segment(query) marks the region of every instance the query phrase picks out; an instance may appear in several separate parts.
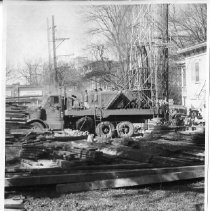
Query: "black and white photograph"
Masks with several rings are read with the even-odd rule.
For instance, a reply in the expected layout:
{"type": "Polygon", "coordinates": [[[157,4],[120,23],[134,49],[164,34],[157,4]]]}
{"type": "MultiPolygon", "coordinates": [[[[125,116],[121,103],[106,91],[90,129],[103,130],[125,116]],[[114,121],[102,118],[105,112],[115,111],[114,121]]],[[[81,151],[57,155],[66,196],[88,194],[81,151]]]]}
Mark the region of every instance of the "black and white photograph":
{"type": "Polygon", "coordinates": [[[4,173],[4,198],[3,209],[9,211],[87,211],[203,211],[208,209],[207,190],[208,163],[209,87],[209,45],[207,37],[207,1],[162,1],[149,2],[143,1],[29,1],[4,0],[3,5],[3,61],[5,73],[3,104],[4,109],[1,133],[6,134],[2,140],[4,151],[2,169],[4,173]]]}

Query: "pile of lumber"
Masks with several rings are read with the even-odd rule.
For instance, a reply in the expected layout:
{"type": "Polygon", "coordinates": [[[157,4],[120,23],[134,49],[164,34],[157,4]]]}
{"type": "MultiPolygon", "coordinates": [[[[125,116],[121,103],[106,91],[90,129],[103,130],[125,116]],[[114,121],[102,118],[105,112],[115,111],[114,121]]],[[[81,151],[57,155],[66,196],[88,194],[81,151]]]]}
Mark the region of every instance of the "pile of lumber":
{"type": "Polygon", "coordinates": [[[6,103],[6,144],[12,144],[20,137],[24,136],[27,130],[30,129],[30,126],[26,124],[28,117],[29,113],[27,111],[27,107],[25,106],[21,106],[17,104],[13,103],[6,103]]]}
{"type": "Polygon", "coordinates": [[[28,133],[22,138],[23,146],[25,145],[30,146],[40,145],[41,143],[41,146],[44,142],[49,141],[53,139],[54,139],[53,132],[49,130],[43,130],[42,132],[40,131],[36,131],[30,130],[32,131],[28,131],[28,133]]]}
{"type": "Polygon", "coordinates": [[[27,111],[27,106],[21,106],[17,104],[11,103],[6,103],[6,122],[9,123],[26,123],[27,119],[27,118],[29,114],[27,111]]]}
{"type": "Polygon", "coordinates": [[[44,146],[44,144],[48,141],[50,142],[53,137],[53,135],[52,131],[47,131],[39,132],[35,131],[31,131],[23,138],[22,139],[22,149],[20,153],[20,158],[35,160],[41,159],[42,158],[51,159],[53,153],[53,149],[49,147],[44,146]]]}
{"type": "Polygon", "coordinates": [[[44,165],[48,168],[56,167],[67,168],[71,167],[76,165],[77,166],[83,165],[91,163],[96,163],[103,159],[103,153],[98,151],[96,150],[98,149],[76,149],[72,148],[71,150],[67,151],[52,149],[47,149],[43,147],[32,147],[28,148],[24,148],[21,153],[21,159],[22,157],[21,163],[23,167],[39,168],[39,167],[43,169],[44,165]],[[46,164],[46,161],[48,166],[47,166],[44,164],[40,165],[41,161],[43,161],[44,158],[46,164]],[[56,166],[52,166],[52,163],[56,164],[56,166]],[[50,167],[49,165],[50,162],[50,167]]]}
{"type": "MultiPolygon", "coordinates": [[[[68,161],[66,164],[70,166],[68,162],[76,161],[87,162],[92,162],[99,161],[103,159],[103,153],[98,151],[98,147],[88,146],[79,147],[69,144],[72,142],[68,142],[64,141],[64,142],[59,141],[60,137],[55,137],[53,131],[43,131],[41,134],[37,132],[33,131],[32,131],[26,135],[23,139],[22,148],[20,154],[20,158],[23,159],[29,163],[40,160],[41,159],[52,160],[57,161],[55,160],[68,161]]],[[[32,167],[35,164],[31,164],[32,167]]]]}
{"type": "Polygon", "coordinates": [[[75,158],[83,160],[93,161],[101,158],[103,154],[102,152],[97,151],[97,148],[75,148],[71,149],[71,152],[75,154],[75,158]]]}
{"type": "Polygon", "coordinates": [[[44,147],[38,146],[24,146],[21,151],[20,153],[20,157],[23,158],[25,158],[33,160],[37,160],[41,158],[50,158],[50,152],[52,152],[48,149],[44,147]]]}

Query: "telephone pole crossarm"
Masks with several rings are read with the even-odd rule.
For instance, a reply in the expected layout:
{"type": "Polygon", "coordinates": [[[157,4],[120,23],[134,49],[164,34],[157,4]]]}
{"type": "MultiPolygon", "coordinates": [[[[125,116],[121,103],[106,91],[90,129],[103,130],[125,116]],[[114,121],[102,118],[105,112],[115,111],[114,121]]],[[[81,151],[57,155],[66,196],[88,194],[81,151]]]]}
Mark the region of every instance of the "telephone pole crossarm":
{"type": "Polygon", "coordinates": [[[70,39],[68,38],[57,38],[59,39],[55,39],[55,41],[61,41],[56,47],[56,49],[66,40],[70,39]]]}

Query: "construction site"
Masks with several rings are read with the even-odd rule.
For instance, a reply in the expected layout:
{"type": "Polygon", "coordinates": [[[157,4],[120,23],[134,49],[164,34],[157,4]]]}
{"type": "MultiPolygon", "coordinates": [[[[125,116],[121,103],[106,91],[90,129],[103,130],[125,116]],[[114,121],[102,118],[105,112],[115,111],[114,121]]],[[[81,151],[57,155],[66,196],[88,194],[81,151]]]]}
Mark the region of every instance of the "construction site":
{"type": "MultiPolygon", "coordinates": [[[[206,55],[206,44],[205,40],[181,47],[176,45],[182,38],[186,38],[187,34],[171,31],[172,16],[170,12],[173,5],[165,4],[157,5],[142,4],[144,5],[123,5],[93,6],[88,20],[102,20],[103,24],[108,16],[111,21],[112,27],[107,27],[108,21],[104,24],[113,36],[113,42],[109,45],[98,43],[91,47],[98,59],[86,59],[73,67],[77,70],[78,76],[71,73],[72,64],[65,65],[60,61],[59,50],[70,38],[60,38],[55,14],[47,18],[46,42],[48,46],[48,63],[46,72],[33,85],[34,75],[30,77],[31,84],[22,86],[16,85],[16,92],[9,86],[11,94],[6,98],[5,119],[6,123],[5,140],[5,210],[139,210],[204,210],[205,142],[205,127],[206,97],[207,83],[204,69],[200,67],[197,61],[203,61],[200,56],[206,55]],[[109,58],[107,53],[116,46],[117,55],[109,58]],[[40,85],[37,83],[47,76],[49,77],[49,84],[40,85]],[[198,58],[191,67],[187,62],[198,53],[198,58]],[[190,77],[187,72],[190,66],[190,72],[194,72],[194,82],[189,82],[190,77]],[[175,192],[170,192],[168,196],[169,187],[173,187],[175,192]],[[192,189],[186,189],[198,185],[200,189],[192,189]],[[187,96],[194,91],[196,96],[187,96]],[[161,195],[161,200],[153,194],[161,195]],[[177,199],[170,198],[170,193],[177,199]],[[70,76],[63,74],[69,71],[70,76]],[[116,26],[119,20],[120,25],[116,26]]],[[[39,69],[39,65],[28,66],[32,72],[39,69]]],[[[201,5],[204,14],[205,5],[201,5]]],[[[114,55],[114,49],[109,55],[114,55]]]]}

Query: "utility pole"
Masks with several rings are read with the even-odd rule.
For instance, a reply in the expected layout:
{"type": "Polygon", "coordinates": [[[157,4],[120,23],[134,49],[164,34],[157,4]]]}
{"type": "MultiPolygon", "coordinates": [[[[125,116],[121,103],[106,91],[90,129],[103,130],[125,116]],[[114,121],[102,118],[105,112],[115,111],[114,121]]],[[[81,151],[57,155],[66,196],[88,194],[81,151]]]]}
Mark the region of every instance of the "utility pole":
{"type": "Polygon", "coordinates": [[[47,17],[47,34],[48,48],[48,63],[50,74],[50,84],[52,82],[53,83],[54,82],[53,75],[51,71],[52,71],[51,64],[51,55],[50,40],[50,32],[49,21],[47,17]]]}
{"type": "MultiPolygon", "coordinates": [[[[58,72],[57,61],[57,57],[58,57],[56,53],[56,50],[64,41],[70,39],[68,38],[56,38],[55,32],[55,28],[56,28],[54,20],[54,16],[52,16],[52,36],[53,52],[53,58],[54,74],[54,80],[55,86],[62,85],[60,84],[59,83],[58,72]],[[58,41],[60,42],[56,47],[56,42],[58,41]]],[[[67,55],[59,55],[62,56],[69,56],[67,55]]]]}
{"type": "Polygon", "coordinates": [[[55,29],[56,27],[54,23],[54,16],[52,16],[52,36],[53,52],[53,56],[54,72],[55,76],[54,74],[54,82],[56,87],[58,84],[58,78],[57,69],[57,65],[56,50],[56,46],[55,33],[55,29]]]}
{"type": "MultiPolygon", "coordinates": [[[[56,38],[55,31],[56,27],[55,25],[54,16],[52,16],[52,43],[53,57],[54,75],[53,79],[54,83],[54,87],[57,92],[59,89],[59,94],[60,98],[59,103],[60,101],[60,106],[59,111],[60,109],[59,116],[60,120],[63,121],[63,112],[64,114],[63,107],[64,109],[63,103],[65,100],[64,101],[61,91],[62,93],[62,84],[60,80],[59,82],[58,69],[57,64],[57,60],[56,49],[66,40],[70,38],[56,38]],[[60,42],[56,47],[56,42],[58,41],[60,42]]],[[[50,60],[51,62],[51,55],[49,52],[49,66],[51,65],[50,60]]],[[[48,36],[48,43],[49,41],[49,34],[48,36]]],[[[48,47],[50,53],[50,48],[48,45],[48,47]]],[[[48,29],[49,31],[49,26],[48,29]]],[[[66,54],[65,56],[67,56],[66,54]]]]}
{"type": "Polygon", "coordinates": [[[163,6],[162,4],[163,20],[163,41],[165,46],[163,51],[164,55],[164,61],[163,74],[164,92],[165,97],[167,102],[169,101],[169,95],[168,84],[169,66],[168,48],[169,35],[168,34],[168,4],[164,4],[163,6]]]}

